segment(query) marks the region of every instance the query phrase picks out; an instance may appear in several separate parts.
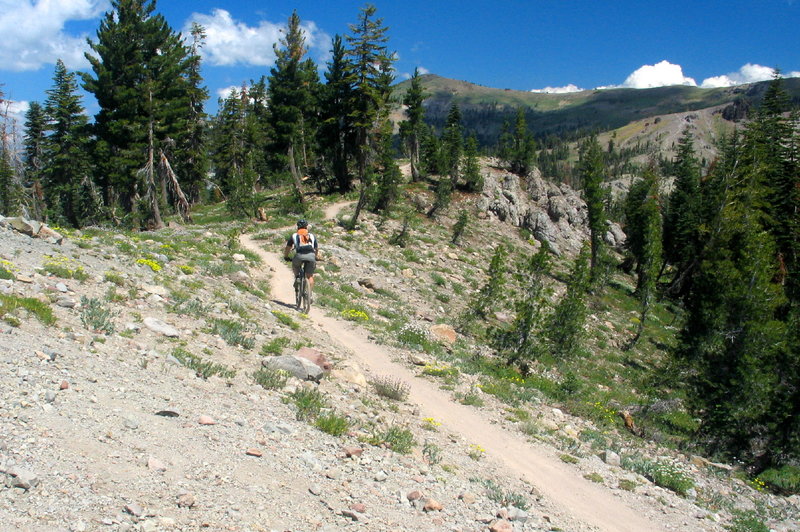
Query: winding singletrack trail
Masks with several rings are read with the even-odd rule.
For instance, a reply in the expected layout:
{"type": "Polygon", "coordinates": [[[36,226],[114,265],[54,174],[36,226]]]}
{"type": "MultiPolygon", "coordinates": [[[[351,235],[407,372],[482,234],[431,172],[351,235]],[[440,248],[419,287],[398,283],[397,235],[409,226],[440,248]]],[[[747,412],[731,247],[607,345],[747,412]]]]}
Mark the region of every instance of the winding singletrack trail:
{"type": "MultiPolygon", "coordinates": [[[[450,431],[460,434],[465,440],[478,445],[486,451],[486,456],[505,467],[534,486],[568,521],[579,521],[584,529],[612,532],[630,532],[663,531],[659,523],[632,508],[606,488],[585,479],[575,470],[560,461],[551,449],[527,441],[522,437],[488,421],[479,410],[453,401],[449,395],[427,380],[418,377],[405,366],[394,361],[387,350],[369,340],[366,332],[348,321],[325,315],[321,309],[312,307],[309,318],[314,325],[327,333],[334,342],[339,344],[362,367],[377,375],[390,375],[409,384],[409,400],[418,405],[421,417],[433,417],[450,431]]],[[[241,244],[261,257],[266,268],[274,273],[271,282],[273,301],[290,307],[294,305],[293,280],[290,266],[282,261],[280,254],[267,252],[246,234],[240,237],[241,244]]],[[[336,204],[326,210],[326,216],[333,218],[342,204],[336,204]]]]}

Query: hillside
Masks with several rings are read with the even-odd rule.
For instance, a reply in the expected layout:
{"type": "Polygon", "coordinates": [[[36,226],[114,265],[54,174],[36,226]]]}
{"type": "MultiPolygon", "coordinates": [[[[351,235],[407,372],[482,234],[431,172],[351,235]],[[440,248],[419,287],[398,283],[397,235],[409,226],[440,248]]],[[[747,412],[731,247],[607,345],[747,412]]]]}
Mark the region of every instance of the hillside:
{"type": "MultiPolygon", "coordinates": [[[[493,180],[506,183],[502,195],[462,196],[435,223],[416,215],[406,248],[387,243],[401,228],[401,220],[365,215],[357,231],[346,231],[337,223],[351,207],[317,202],[311,220],[323,247],[314,309],[307,317],[290,308],[286,267],[277,256],[294,219],[272,205],[267,224],[229,222],[221,205],[195,214],[195,224],[148,233],[119,233],[96,227],[64,237],[32,238],[4,224],[0,227],[0,255],[3,267],[0,348],[0,479],[0,528],[11,530],[523,530],[723,530],[723,526],[758,518],[780,532],[798,527],[798,500],[763,493],[732,467],[676,450],[672,436],[649,431],[645,439],[627,432],[616,411],[645,404],[651,408],[631,410],[638,421],[681,414],[674,397],[650,397],[641,371],[658,367],[672,314],[665,307],[654,312],[652,330],[637,352],[623,357],[618,348],[631,333],[629,279],[618,275],[607,298],[594,303],[587,333],[592,357],[575,361],[574,371],[587,380],[587,394],[570,400],[562,377],[543,367],[526,381],[494,364],[487,348],[452,330],[453,321],[484,280],[494,241],[507,241],[518,255],[532,252],[536,243],[513,225],[539,211],[564,236],[568,218],[579,219],[586,206],[566,186],[542,195],[549,208],[518,202],[512,177],[485,165],[493,180]],[[327,359],[325,375],[317,384],[268,369],[280,356],[327,359]],[[464,208],[474,217],[460,247],[447,244],[457,211],[464,208]],[[652,475],[653,468],[675,475],[678,485],[652,475]]],[[[413,185],[406,190],[407,203],[425,206],[431,195],[413,185]]],[[[563,256],[555,258],[559,273],[566,269],[572,250],[563,237],[563,256]]]]}
{"type": "MultiPolygon", "coordinates": [[[[569,136],[581,131],[609,131],[664,115],[712,110],[728,118],[740,118],[743,112],[758,105],[769,83],[763,82],[727,88],[705,89],[696,87],[676,86],[647,89],[616,89],[590,90],[565,94],[545,94],[486,87],[463,81],[448,79],[432,74],[426,74],[420,78],[429,95],[425,102],[426,121],[438,129],[443,126],[448,110],[453,103],[457,103],[462,113],[464,129],[475,132],[482,144],[492,145],[496,143],[503,121],[512,117],[517,107],[525,107],[528,126],[537,138],[543,138],[549,135],[569,136]]],[[[800,102],[800,78],[784,79],[784,87],[794,102],[800,102]]],[[[396,86],[396,93],[399,98],[410,84],[408,80],[396,86]]]]}

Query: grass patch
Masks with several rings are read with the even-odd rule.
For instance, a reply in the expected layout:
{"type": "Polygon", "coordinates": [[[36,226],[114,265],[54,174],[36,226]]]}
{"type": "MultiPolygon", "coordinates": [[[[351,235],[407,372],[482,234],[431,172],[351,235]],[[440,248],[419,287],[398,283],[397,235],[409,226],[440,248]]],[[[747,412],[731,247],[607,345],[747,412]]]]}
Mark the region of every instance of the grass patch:
{"type": "Polygon", "coordinates": [[[253,380],[259,385],[268,390],[282,389],[288,381],[290,374],[284,370],[268,368],[263,368],[263,367],[253,372],[253,380]]]}
{"type": "Polygon", "coordinates": [[[115,330],[114,318],[116,313],[104,307],[101,301],[97,299],[81,296],[81,309],[80,318],[83,325],[89,330],[93,332],[109,334],[113,334],[115,330]]]}
{"type": "Polygon", "coordinates": [[[247,349],[252,349],[255,344],[255,339],[244,334],[245,326],[238,322],[231,320],[217,318],[212,321],[211,333],[218,335],[226,341],[230,346],[240,346],[247,349]]]}
{"type": "Polygon", "coordinates": [[[378,377],[370,382],[378,395],[395,401],[403,401],[408,397],[409,391],[409,385],[401,380],[389,377],[378,377]]]}
{"type": "Polygon", "coordinates": [[[640,474],[657,485],[670,490],[682,496],[686,496],[689,490],[694,488],[694,481],[687,472],[672,463],[651,461],[638,456],[632,457],[624,457],[622,461],[622,467],[640,474]]]}
{"type": "Polygon", "coordinates": [[[365,440],[370,444],[376,446],[384,446],[390,448],[391,450],[400,454],[409,454],[416,444],[413,435],[410,430],[394,425],[393,425],[382,431],[375,431],[365,440]]]}
{"type": "Polygon", "coordinates": [[[289,395],[289,400],[297,407],[296,416],[296,420],[313,420],[317,418],[323,408],[327,406],[326,400],[321,392],[316,388],[301,388],[289,395]]]}
{"type": "Polygon", "coordinates": [[[334,413],[329,413],[318,416],[314,424],[321,431],[334,436],[340,436],[346,433],[350,427],[350,423],[347,418],[334,413]]]}
{"type": "Polygon", "coordinates": [[[290,343],[291,339],[287,337],[276,337],[262,345],[260,352],[261,356],[275,356],[280,355],[283,351],[290,343]]]}
{"type": "Polygon", "coordinates": [[[223,365],[204,360],[200,357],[191,353],[183,348],[174,348],[171,354],[184,366],[194,371],[197,376],[206,379],[212,376],[216,375],[222,378],[229,379],[235,377],[236,371],[223,365]]]}
{"type": "Polygon", "coordinates": [[[34,298],[22,297],[14,295],[0,294],[0,317],[9,324],[15,326],[19,325],[18,317],[15,315],[17,310],[23,310],[33,315],[42,323],[46,325],[52,325],[56,321],[51,308],[49,304],[34,298]]]}
{"type": "Polygon", "coordinates": [[[287,326],[293,330],[300,330],[300,324],[295,321],[291,316],[281,311],[273,310],[272,313],[278,321],[280,323],[287,326]]]}

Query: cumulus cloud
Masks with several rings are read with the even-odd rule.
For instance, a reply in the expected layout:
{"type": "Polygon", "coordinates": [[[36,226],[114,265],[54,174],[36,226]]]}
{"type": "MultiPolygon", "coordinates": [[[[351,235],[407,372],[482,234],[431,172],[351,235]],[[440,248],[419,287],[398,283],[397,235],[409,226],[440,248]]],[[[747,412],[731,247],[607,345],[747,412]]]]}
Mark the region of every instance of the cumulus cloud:
{"type": "Polygon", "coordinates": [[[15,71],[37,70],[47,64],[54,64],[59,57],[69,69],[77,69],[89,66],[83,54],[87,50],[86,35],[68,35],[65,31],[66,22],[76,20],[90,20],[98,17],[109,8],[109,0],[0,0],[0,64],[3,69],[15,71]]]}
{"type": "Polygon", "coordinates": [[[535,93],[556,94],[561,94],[579,92],[585,90],[578,87],[574,84],[569,84],[562,87],[546,87],[542,89],[533,89],[529,91],[535,93]]]}
{"type": "Polygon", "coordinates": [[[681,85],[696,86],[696,81],[692,78],[684,76],[681,65],[672,64],[665,60],[653,65],[644,65],[632,73],[628,77],[621,86],[627,88],[650,88],[677,85],[681,85]]]}
{"type": "MultiPolygon", "coordinates": [[[[286,24],[260,21],[257,26],[248,26],[246,23],[234,20],[229,12],[223,9],[214,9],[210,15],[196,13],[192,15],[183,30],[187,36],[191,30],[191,22],[196,22],[203,26],[206,34],[205,45],[201,52],[205,61],[214,66],[232,66],[236,65],[259,66],[272,66],[275,61],[273,45],[279,42],[286,24]]],[[[314,22],[303,22],[301,27],[305,35],[305,45],[321,57],[328,53],[331,38],[319,29],[314,22]]]]}
{"type": "Polygon", "coordinates": [[[5,116],[10,120],[16,122],[16,127],[19,128],[25,123],[25,115],[29,109],[30,103],[26,101],[3,100],[0,104],[0,116],[5,116]]]}
{"type": "MultiPolygon", "coordinates": [[[[743,84],[770,80],[774,77],[775,71],[773,68],[751,63],[747,63],[736,72],[708,78],[702,81],[701,87],[706,88],[729,87],[743,84]]],[[[782,75],[785,77],[800,77],[800,72],[790,72],[782,75]]]]}

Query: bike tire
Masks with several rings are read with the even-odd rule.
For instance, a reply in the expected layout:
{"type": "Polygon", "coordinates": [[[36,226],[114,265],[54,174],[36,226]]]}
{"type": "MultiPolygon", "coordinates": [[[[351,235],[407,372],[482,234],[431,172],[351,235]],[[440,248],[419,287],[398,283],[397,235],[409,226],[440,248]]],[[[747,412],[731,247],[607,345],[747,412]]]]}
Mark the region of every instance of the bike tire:
{"type": "Polygon", "coordinates": [[[302,266],[296,279],[295,286],[296,306],[296,310],[301,311],[303,301],[302,300],[305,287],[304,287],[306,279],[305,278],[305,268],[302,266]]]}
{"type": "Polygon", "coordinates": [[[302,284],[302,310],[305,314],[309,313],[311,305],[311,289],[310,284],[307,279],[304,278],[302,284]]]}

